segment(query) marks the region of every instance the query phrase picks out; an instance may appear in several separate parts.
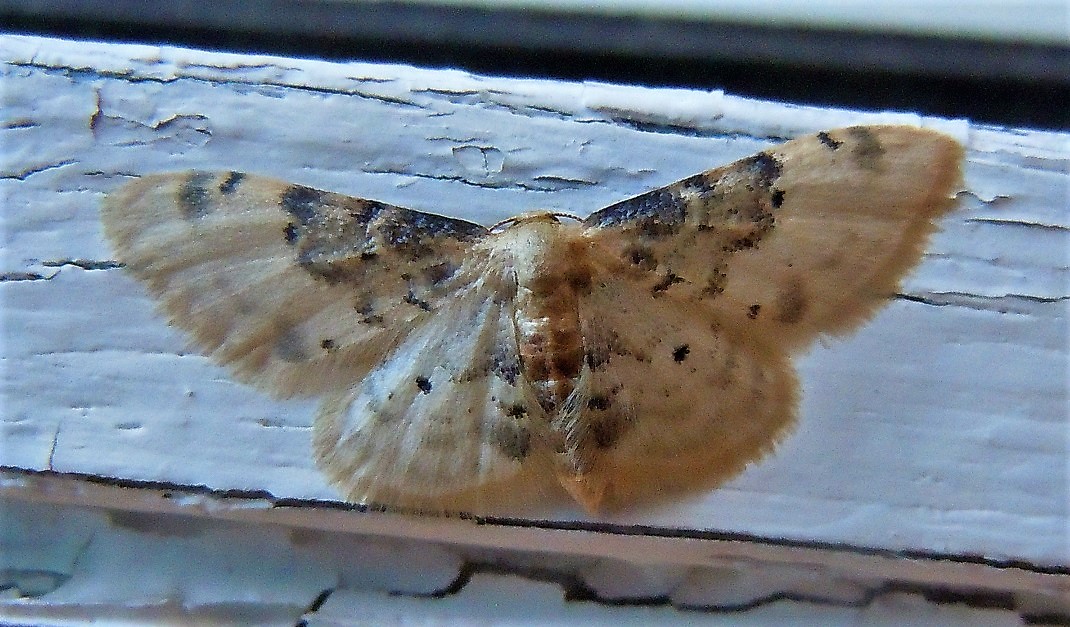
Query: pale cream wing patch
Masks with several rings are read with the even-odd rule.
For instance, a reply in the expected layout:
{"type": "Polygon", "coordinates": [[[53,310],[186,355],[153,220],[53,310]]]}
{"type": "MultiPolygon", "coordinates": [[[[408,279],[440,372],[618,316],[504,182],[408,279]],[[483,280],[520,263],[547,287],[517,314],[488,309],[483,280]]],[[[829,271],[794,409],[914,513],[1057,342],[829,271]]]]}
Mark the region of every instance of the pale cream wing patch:
{"type": "Polygon", "coordinates": [[[944,134],[912,127],[876,126],[841,129],[794,140],[738,162],[700,174],[595,212],[585,222],[587,236],[610,257],[641,273],[647,292],[655,297],[700,304],[725,327],[787,351],[805,345],[820,333],[844,331],[864,320],[895,291],[903,274],[918,261],[936,219],[951,207],[960,179],[961,145],[944,134]]]}
{"type": "Polygon", "coordinates": [[[143,177],[110,194],[103,206],[103,226],[121,261],[159,298],[174,323],[190,332],[200,347],[243,379],[282,396],[344,390],[375,366],[401,338],[433,317],[450,296],[480,276],[485,261],[471,246],[488,233],[484,226],[236,172],[187,172],[143,177]]]}
{"type": "Polygon", "coordinates": [[[414,331],[362,380],[346,392],[327,399],[315,422],[314,449],[318,464],[350,501],[413,508],[423,511],[479,511],[556,489],[546,443],[546,418],[522,377],[510,302],[499,296],[509,292],[511,277],[506,272],[497,277],[492,272],[443,306],[439,315],[414,331]]]}
{"type": "Polygon", "coordinates": [[[797,388],[794,372],[787,354],[750,343],[726,330],[699,308],[681,306],[668,300],[652,297],[645,286],[628,280],[602,281],[583,302],[581,311],[587,363],[567,427],[582,485],[581,500],[589,510],[618,506],[640,499],[667,497],[686,489],[708,488],[720,484],[769,451],[786,433],[794,422],[797,388]]]}

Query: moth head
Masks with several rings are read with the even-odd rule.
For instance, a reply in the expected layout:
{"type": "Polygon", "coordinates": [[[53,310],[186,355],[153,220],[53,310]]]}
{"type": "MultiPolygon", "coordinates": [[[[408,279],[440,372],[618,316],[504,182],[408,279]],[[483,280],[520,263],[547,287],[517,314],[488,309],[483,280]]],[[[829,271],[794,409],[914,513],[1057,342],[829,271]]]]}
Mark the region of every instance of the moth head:
{"type": "Polygon", "coordinates": [[[578,217],[569,213],[538,210],[536,211],[526,212],[522,214],[508,218],[497,223],[489,229],[493,232],[499,232],[523,225],[536,224],[560,224],[558,218],[563,217],[578,221],[582,220],[578,217]]]}

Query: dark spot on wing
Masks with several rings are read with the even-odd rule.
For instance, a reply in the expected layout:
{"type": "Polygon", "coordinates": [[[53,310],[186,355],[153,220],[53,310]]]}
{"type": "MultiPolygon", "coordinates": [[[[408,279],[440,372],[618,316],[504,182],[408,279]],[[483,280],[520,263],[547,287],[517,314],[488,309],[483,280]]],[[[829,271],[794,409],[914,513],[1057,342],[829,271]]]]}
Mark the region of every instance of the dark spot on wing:
{"type": "Polygon", "coordinates": [[[245,174],[240,172],[232,171],[227,174],[225,179],[221,182],[218,188],[221,194],[228,195],[234,192],[239,184],[245,176],[245,174]]]}
{"type": "Polygon", "coordinates": [[[298,219],[301,225],[307,225],[313,222],[323,204],[323,198],[326,192],[302,186],[293,185],[286,190],[280,200],[283,210],[298,219]]]}
{"type": "Polygon", "coordinates": [[[620,438],[624,430],[624,425],[612,416],[606,415],[601,419],[596,421],[591,425],[590,432],[590,437],[598,448],[603,449],[612,447],[620,438]]]}
{"type": "Polygon", "coordinates": [[[768,189],[772,187],[775,182],[781,175],[782,165],[778,159],[769,153],[763,152],[742,160],[741,164],[743,168],[751,172],[758,187],[768,189]]]}
{"type": "Polygon", "coordinates": [[[331,284],[335,284],[343,282],[351,278],[351,271],[343,265],[336,265],[326,261],[313,261],[310,256],[306,251],[298,255],[297,261],[300,266],[315,277],[326,281],[331,284]]]}
{"type": "Polygon", "coordinates": [[[522,460],[527,457],[530,447],[531,436],[530,431],[516,420],[500,420],[494,424],[490,431],[491,441],[502,453],[516,460],[522,460]]]}
{"type": "Polygon", "coordinates": [[[675,348],[672,353],[674,361],[678,363],[682,362],[686,359],[690,352],[689,345],[683,344],[675,348]]]}
{"type": "Polygon", "coordinates": [[[374,307],[373,302],[369,299],[365,299],[356,301],[354,305],[354,310],[363,315],[369,315],[374,313],[374,307]]]}
{"type": "Polygon", "coordinates": [[[522,418],[526,416],[528,412],[524,405],[519,403],[515,403],[507,407],[502,408],[506,415],[512,418],[522,418]]]}
{"type": "Polygon", "coordinates": [[[720,261],[711,269],[707,277],[707,282],[703,290],[703,295],[710,296],[715,296],[723,293],[725,284],[727,281],[727,265],[724,261],[720,261]]]}
{"type": "Polygon", "coordinates": [[[432,385],[429,379],[423,376],[419,376],[415,378],[415,383],[419,389],[423,394],[429,394],[432,389],[432,385]]]}
{"type": "Polygon", "coordinates": [[[885,151],[876,136],[867,127],[851,127],[846,130],[856,142],[851,152],[862,168],[874,171],[880,167],[880,163],[885,151]]]}
{"type": "Polygon", "coordinates": [[[334,340],[330,338],[327,338],[320,341],[320,347],[324,350],[330,352],[336,348],[336,344],[334,340]]]}
{"type": "Polygon", "coordinates": [[[417,297],[411,288],[404,298],[404,302],[415,306],[424,311],[431,311],[432,307],[428,302],[417,297]]]}
{"type": "Polygon", "coordinates": [[[201,172],[192,172],[179,189],[179,206],[185,219],[192,220],[200,218],[207,214],[211,208],[210,196],[207,187],[213,177],[211,173],[201,172]]]}
{"type": "Polygon", "coordinates": [[[657,260],[653,252],[650,248],[643,246],[636,246],[625,251],[625,259],[632,264],[645,271],[651,271],[655,270],[658,264],[657,260]]]}
{"type": "Polygon", "coordinates": [[[510,385],[515,385],[517,379],[520,375],[522,371],[520,362],[516,355],[502,351],[497,351],[494,356],[491,367],[492,371],[500,378],[505,381],[510,385]]]}
{"type": "Polygon", "coordinates": [[[834,139],[826,132],[822,131],[822,132],[817,133],[817,139],[824,145],[832,150],[836,150],[844,143],[834,139]]]}
{"type": "Polygon", "coordinates": [[[284,229],[284,236],[288,244],[293,244],[298,240],[299,234],[297,227],[293,223],[289,223],[284,229]]]}
{"type": "Polygon", "coordinates": [[[292,328],[280,330],[274,346],[274,354],[280,359],[289,363],[297,363],[307,361],[309,357],[304,348],[302,340],[296,331],[292,328]]]}
{"type": "Polygon", "coordinates": [[[748,307],[747,317],[751,319],[756,319],[760,313],[761,305],[759,304],[753,304],[748,307]]]}
{"type": "Polygon", "coordinates": [[[664,221],[656,217],[648,217],[637,222],[636,225],[640,234],[649,239],[659,239],[673,236],[679,232],[681,222],[670,222],[664,221]]]}
{"type": "Polygon", "coordinates": [[[691,198],[696,196],[703,201],[710,199],[716,193],[718,180],[710,178],[706,172],[693,175],[682,180],[671,186],[680,190],[682,198],[685,194],[691,198]]]}
{"type": "Polygon", "coordinates": [[[785,192],[782,190],[774,190],[771,197],[771,203],[774,208],[780,208],[783,204],[785,197],[785,192]]]}
{"type": "Polygon", "coordinates": [[[610,399],[604,395],[593,395],[588,400],[587,405],[588,409],[599,411],[605,411],[610,405],[610,399]]]}
{"type": "Polygon", "coordinates": [[[354,310],[362,316],[361,321],[366,324],[382,324],[384,320],[384,315],[375,313],[375,308],[373,302],[369,299],[356,301],[354,305],[354,310]]]}
{"type": "Polygon", "coordinates": [[[807,300],[800,285],[796,283],[778,292],[776,306],[777,314],[776,318],[780,322],[788,324],[793,324],[799,322],[803,317],[808,307],[807,300]]]}
{"type": "Polygon", "coordinates": [[[613,351],[609,343],[593,342],[585,346],[586,352],[586,362],[591,370],[599,370],[604,364],[608,362],[613,351]]]}
{"type": "Polygon", "coordinates": [[[370,222],[378,218],[384,214],[388,214],[393,211],[401,211],[393,207],[377,201],[360,198],[342,197],[342,206],[353,224],[357,224],[364,230],[363,234],[367,235],[367,228],[370,222]]]}
{"type": "Polygon", "coordinates": [[[684,282],[684,279],[670,271],[663,276],[661,280],[653,286],[652,291],[655,293],[662,292],[668,290],[672,285],[684,282]]]}
{"type": "Polygon", "coordinates": [[[721,249],[725,252],[737,252],[755,247],[765,234],[766,230],[759,230],[733,239],[725,243],[721,249]]]}

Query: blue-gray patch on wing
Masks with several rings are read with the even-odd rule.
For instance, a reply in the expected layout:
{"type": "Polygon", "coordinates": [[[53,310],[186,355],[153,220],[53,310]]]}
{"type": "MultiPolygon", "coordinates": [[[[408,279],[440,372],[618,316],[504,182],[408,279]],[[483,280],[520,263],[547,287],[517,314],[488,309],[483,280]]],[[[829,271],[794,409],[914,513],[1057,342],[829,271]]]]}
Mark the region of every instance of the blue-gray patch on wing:
{"type": "MultiPolygon", "coordinates": [[[[724,185],[725,177],[744,175],[747,181],[731,180],[730,185],[745,185],[747,192],[768,194],[768,202],[776,209],[784,202],[784,192],[773,187],[781,174],[783,164],[772,154],[763,152],[722,168],[694,175],[671,184],[614,204],[592,214],[582,222],[587,227],[604,227],[618,225],[631,225],[647,237],[656,238],[675,233],[678,227],[689,219],[689,211],[699,211],[699,215],[690,217],[697,225],[707,225],[709,208],[732,190],[724,185]]],[[[731,205],[726,205],[725,214],[733,213],[731,205]]],[[[740,214],[750,217],[745,209],[740,214]]]]}
{"type": "Polygon", "coordinates": [[[481,238],[489,232],[484,226],[462,220],[410,210],[392,207],[390,213],[384,213],[381,220],[373,227],[385,245],[395,249],[399,252],[415,259],[433,253],[435,239],[448,238],[463,242],[470,242],[481,238]]]}
{"type": "Polygon", "coordinates": [[[770,189],[780,176],[782,171],[782,165],[778,159],[768,153],[764,152],[742,160],[736,163],[743,169],[749,170],[754,177],[754,181],[757,187],[764,189],[770,189]]]}
{"type": "Polygon", "coordinates": [[[326,193],[316,189],[294,185],[287,189],[280,200],[280,204],[285,211],[297,219],[301,225],[307,225],[313,223],[324,207],[323,199],[326,193]]]}
{"type": "Polygon", "coordinates": [[[363,298],[354,307],[366,323],[381,321],[383,308],[403,304],[425,311],[433,311],[441,298],[451,290],[450,281],[457,273],[469,248],[468,244],[485,236],[489,232],[485,227],[466,221],[406,209],[371,200],[356,198],[291,184],[279,197],[279,208],[290,218],[280,235],[295,253],[295,261],[312,276],[333,284],[342,283],[359,286],[372,279],[388,292],[377,298],[363,298]]]}
{"type": "Polygon", "coordinates": [[[656,232],[658,225],[670,225],[682,223],[687,216],[686,202],[670,188],[701,182],[701,175],[694,175],[671,186],[657,189],[614,204],[590,215],[582,223],[588,227],[602,227],[630,222],[642,221],[646,223],[656,232]]]}
{"type": "Polygon", "coordinates": [[[488,234],[486,227],[467,221],[443,216],[404,209],[399,209],[399,217],[403,216],[413,231],[449,237],[462,241],[472,241],[488,234]]]}
{"type": "Polygon", "coordinates": [[[211,197],[207,188],[214,175],[209,172],[194,171],[190,173],[185,181],[179,189],[179,206],[185,219],[192,220],[200,218],[208,214],[211,209],[211,197]]]}

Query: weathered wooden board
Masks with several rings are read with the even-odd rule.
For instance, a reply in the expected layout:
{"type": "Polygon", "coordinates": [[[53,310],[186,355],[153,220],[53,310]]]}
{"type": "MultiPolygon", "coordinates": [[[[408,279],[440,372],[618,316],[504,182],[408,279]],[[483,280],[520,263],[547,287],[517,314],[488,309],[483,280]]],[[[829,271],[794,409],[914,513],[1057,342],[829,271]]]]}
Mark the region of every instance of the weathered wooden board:
{"type": "MultiPolygon", "coordinates": [[[[580,214],[759,150],[783,138],[856,123],[912,123],[937,128],[958,137],[968,148],[965,193],[896,300],[852,337],[831,339],[798,360],[804,393],[798,428],[771,456],[718,490],[675,502],[588,518],[577,510],[515,512],[546,524],[611,523],[616,533],[723,534],[753,539],[998,562],[1056,571],[1070,565],[1068,452],[1068,137],[1062,134],[975,127],[967,122],[797,107],[704,92],[489,78],[396,66],[341,64],[6,36],[2,41],[2,218],[3,411],[0,417],[0,464],[6,471],[8,493],[28,498],[42,495],[51,472],[210,490],[260,493],[273,499],[338,500],[314,466],[309,451],[314,402],[278,402],[229,378],[157,315],[148,294],[119,266],[102,236],[98,212],[103,193],[139,174],[194,168],[240,170],[487,223],[536,207],[580,214]]],[[[360,529],[361,512],[346,512],[360,529]]]]}

